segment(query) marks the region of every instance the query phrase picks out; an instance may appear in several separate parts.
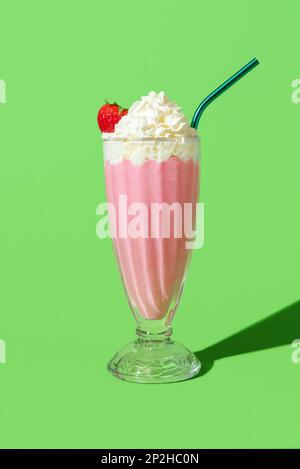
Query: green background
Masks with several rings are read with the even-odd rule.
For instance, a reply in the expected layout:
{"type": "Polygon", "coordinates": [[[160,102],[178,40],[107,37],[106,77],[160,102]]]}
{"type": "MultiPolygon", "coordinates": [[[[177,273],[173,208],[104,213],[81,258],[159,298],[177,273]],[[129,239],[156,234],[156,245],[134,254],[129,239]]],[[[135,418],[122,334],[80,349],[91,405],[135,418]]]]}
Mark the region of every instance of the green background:
{"type": "Polygon", "coordinates": [[[7,363],[0,365],[0,447],[11,447],[188,448],[299,447],[299,394],[300,366],[292,363],[290,341],[300,337],[300,303],[281,313],[282,309],[299,300],[299,170],[299,133],[300,107],[291,102],[291,81],[300,77],[299,38],[300,1],[271,2],[230,0],[226,2],[152,0],[148,2],[87,0],[82,2],[56,0],[32,1],[0,2],[0,76],[7,84],[7,103],[0,106],[0,157],[1,259],[0,336],[7,343],[7,363]],[[182,107],[189,119],[201,98],[256,55],[262,63],[207,110],[201,126],[202,146],[202,176],[201,199],[205,204],[205,248],[195,252],[183,298],[174,322],[175,337],[201,355],[205,363],[203,375],[188,382],[166,385],[139,385],[118,381],[106,372],[106,364],[116,350],[133,338],[134,327],[113,257],[110,241],[96,238],[96,206],[105,199],[101,141],[96,122],[97,111],[107,97],[127,106],[151,90],[163,90],[182,107]],[[247,332],[239,332],[254,324],[247,332]]]}

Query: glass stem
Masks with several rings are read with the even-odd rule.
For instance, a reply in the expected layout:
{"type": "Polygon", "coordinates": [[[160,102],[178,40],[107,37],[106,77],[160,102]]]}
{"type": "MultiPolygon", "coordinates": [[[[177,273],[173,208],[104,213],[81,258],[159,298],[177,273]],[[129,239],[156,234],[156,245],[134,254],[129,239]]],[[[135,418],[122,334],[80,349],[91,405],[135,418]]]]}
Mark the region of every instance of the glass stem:
{"type": "Polygon", "coordinates": [[[146,320],[139,322],[136,331],[137,337],[139,342],[147,343],[150,342],[162,342],[166,343],[171,341],[172,329],[171,325],[166,325],[163,320],[146,320]]]}

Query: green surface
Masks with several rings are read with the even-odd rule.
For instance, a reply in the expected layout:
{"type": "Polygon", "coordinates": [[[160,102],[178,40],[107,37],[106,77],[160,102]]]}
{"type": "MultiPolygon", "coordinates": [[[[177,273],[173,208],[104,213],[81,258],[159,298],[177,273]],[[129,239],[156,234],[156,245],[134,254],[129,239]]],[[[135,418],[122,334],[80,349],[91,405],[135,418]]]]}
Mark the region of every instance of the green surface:
{"type": "Polygon", "coordinates": [[[0,364],[0,447],[143,447],[198,448],[235,447],[299,447],[299,392],[300,366],[292,363],[290,341],[300,337],[300,303],[278,316],[269,317],[299,299],[299,170],[299,130],[300,106],[291,102],[291,81],[299,77],[299,1],[271,2],[230,0],[226,2],[186,1],[98,1],[77,2],[56,0],[41,2],[31,0],[26,2],[1,2],[0,55],[0,76],[7,84],[7,103],[0,106],[0,158],[1,260],[0,337],[7,342],[7,364],[0,364]],[[96,112],[106,97],[127,105],[152,90],[165,90],[190,118],[199,100],[256,55],[262,63],[210,107],[202,120],[202,181],[201,198],[205,203],[205,248],[195,252],[183,298],[174,323],[176,338],[204,357],[206,374],[189,382],[167,385],[139,385],[118,381],[106,372],[106,363],[117,349],[133,338],[134,328],[113,258],[110,240],[96,239],[96,205],[105,199],[101,143],[96,123],[96,112]],[[239,331],[265,318],[271,319],[241,335],[239,331]],[[216,346],[211,346],[234,334],[239,335],[216,346]]]}

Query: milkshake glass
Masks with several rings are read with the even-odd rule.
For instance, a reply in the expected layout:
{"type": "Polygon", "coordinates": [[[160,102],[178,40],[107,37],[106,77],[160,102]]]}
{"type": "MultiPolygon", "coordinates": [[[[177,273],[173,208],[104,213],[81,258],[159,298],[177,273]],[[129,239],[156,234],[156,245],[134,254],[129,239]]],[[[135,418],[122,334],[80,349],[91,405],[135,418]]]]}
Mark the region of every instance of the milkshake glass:
{"type": "Polygon", "coordinates": [[[254,58],[206,97],[196,109],[190,125],[179,107],[168,99],[164,92],[151,92],[132,105],[129,110],[122,108],[114,103],[109,111],[105,105],[99,110],[98,123],[103,136],[107,198],[110,205],[110,223],[113,234],[113,244],[130,307],[137,322],[137,340],[127,345],[112,358],[108,365],[109,370],[119,378],[142,383],[162,383],[184,380],[198,374],[201,365],[195,355],[179,343],[173,342],[171,324],[180,299],[191,255],[190,235],[185,231],[185,222],[195,227],[199,179],[199,153],[197,131],[200,118],[207,106],[260,63],[254,58]],[[167,209],[158,212],[152,211],[153,205],[167,209]],[[131,221],[124,229],[123,215],[131,221]]]}
{"type": "Polygon", "coordinates": [[[190,378],[199,372],[200,364],[195,355],[182,345],[173,341],[171,324],[181,296],[192,251],[190,245],[191,239],[189,233],[195,230],[196,210],[199,188],[199,142],[197,136],[171,136],[163,138],[123,138],[105,135],[103,139],[105,166],[105,173],[107,200],[109,204],[110,223],[113,245],[130,308],[136,321],[137,339],[120,350],[109,362],[108,369],[119,378],[140,383],[159,383],[179,381],[190,378]]]}

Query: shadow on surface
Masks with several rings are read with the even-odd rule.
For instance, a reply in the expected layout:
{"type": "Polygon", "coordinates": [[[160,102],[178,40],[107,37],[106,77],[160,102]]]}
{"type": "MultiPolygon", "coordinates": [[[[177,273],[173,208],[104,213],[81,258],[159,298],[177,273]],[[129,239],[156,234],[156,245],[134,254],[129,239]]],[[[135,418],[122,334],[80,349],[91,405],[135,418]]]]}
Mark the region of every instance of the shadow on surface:
{"type": "Polygon", "coordinates": [[[202,364],[201,371],[195,378],[197,378],[207,373],[213,366],[215,361],[223,358],[276,347],[292,343],[293,339],[300,338],[300,301],[298,301],[285,308],[229,337],[202,350],[195,352],[195,354],[202,364]]]}

